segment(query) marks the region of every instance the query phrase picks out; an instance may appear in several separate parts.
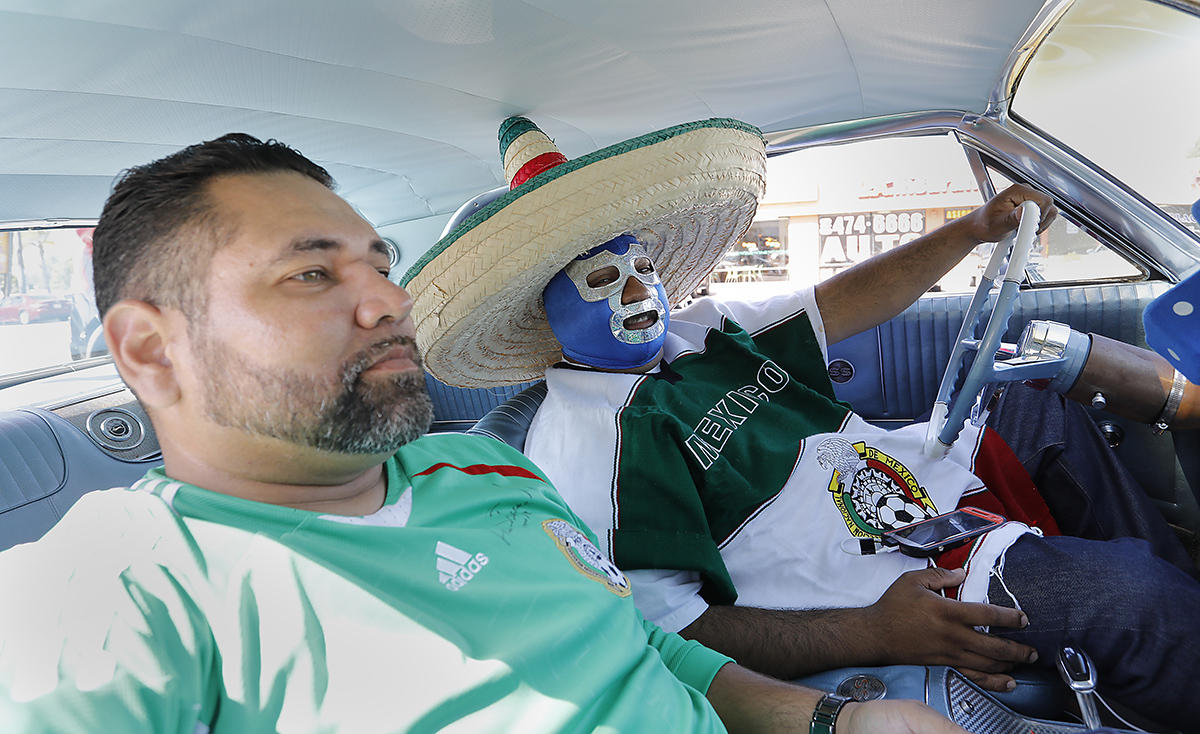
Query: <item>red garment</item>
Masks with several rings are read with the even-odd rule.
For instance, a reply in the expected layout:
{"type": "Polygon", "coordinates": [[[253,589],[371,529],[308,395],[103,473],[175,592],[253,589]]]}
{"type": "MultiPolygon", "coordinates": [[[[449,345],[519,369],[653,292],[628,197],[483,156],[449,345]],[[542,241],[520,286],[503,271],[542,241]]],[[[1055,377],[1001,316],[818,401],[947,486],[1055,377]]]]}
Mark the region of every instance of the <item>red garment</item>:
{"type": "MultiPolygon", "coordinates": [[[[1014,453],[999,435],[990,428],[985,428],[972,468],[973,473],[985,483],[986,488],[964,494],[957,507],[976,507],[1040,529],[1044,535],[1062,535],[1049,509],[1030,476],[1014,453]]],[[[967,567],[978,543],[983,539],[981,535],[975,541],[947,551],[933,558],[936,566],[950,569],[967,567]]],[[[957,598],[957,588],[944,590],[947,597],[957,598]]]]}

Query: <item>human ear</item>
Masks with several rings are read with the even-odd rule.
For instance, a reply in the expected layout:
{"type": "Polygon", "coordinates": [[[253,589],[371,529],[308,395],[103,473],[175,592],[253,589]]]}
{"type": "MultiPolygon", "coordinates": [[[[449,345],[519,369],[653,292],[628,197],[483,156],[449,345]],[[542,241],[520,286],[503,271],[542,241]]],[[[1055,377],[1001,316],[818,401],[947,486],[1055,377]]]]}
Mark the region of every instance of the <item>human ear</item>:
{"type": "Polygon", "coordinates": [[[171,325],[168,318],[159,308],[144,301],[122,300],[111,307],[105,315],[103,325],[107,345],[121,375],[147,409],[164,408],[174,403],[181,397],[176,370],[167,353],[167,346],[170,342],[171,325]]]}

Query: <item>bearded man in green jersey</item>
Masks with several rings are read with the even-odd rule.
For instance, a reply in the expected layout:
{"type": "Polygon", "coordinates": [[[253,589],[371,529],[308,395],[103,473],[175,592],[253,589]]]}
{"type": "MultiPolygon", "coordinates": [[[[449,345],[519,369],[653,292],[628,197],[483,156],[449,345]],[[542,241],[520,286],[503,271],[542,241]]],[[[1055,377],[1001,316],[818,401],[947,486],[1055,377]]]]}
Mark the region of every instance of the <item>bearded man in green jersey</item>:
{"type": "Polygon", "coordinates": [[[805,730],[851,732],[961,731],[926,707],[913,702],[848,704],[747,672],[723,656],[643,622],[633,606],[627,579],[596,550],[594,539],[534,465],[500,442],[464,435],[424,436],[431,417],[406,291],[388,280],[389,250],[372,227],[336,194],[327,172],[285,145],[234,133],[131,170],[116,184],[95,233],[95,284],[108,344],[121,374],[149,412],[162,447],[164,465],[130,488],[89,493],[42,540],[0,553],[0,581],[21,592],[0,605],[0,731],[13,732],[319,732],[429,731],[455,724],[470,731],[801,731],[805,730]]]}

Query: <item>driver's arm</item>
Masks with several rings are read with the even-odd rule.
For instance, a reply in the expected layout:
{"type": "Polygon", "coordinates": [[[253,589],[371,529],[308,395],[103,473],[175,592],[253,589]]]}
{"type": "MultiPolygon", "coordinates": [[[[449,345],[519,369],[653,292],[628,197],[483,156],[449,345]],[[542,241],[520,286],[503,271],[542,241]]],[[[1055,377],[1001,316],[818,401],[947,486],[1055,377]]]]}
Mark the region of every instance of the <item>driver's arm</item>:
{"type": "MultiPolygon", "coordinates": [[[[783,679],[792,679],[824,670],[855,665],[922,664],[953,665],[978,684],[991,690],[1006,691],[1015,683],[1006,672],[1015,664],[1035,660],[1035,651],[1027,645],[977,632],[976,626],[1019,628],[1028,622],[1021,611],[985,604],[960,602],[941,596],[941,589],[961,583],[965,572],[931,568],[902,574],[872,606],[858,608],[785,610],[711,604],[678,633],[737,659],[745,667],[783,679]]],[[[635,580],[636,571],[629,573],[640,607],[651,594],[635,580]]],[[[662,605],[642,611],[652,618],[662,605]]]]}
{"type": "Polygon", "coordinates": [[[828,344],[832,344],[891,319],[913,302],[981,242],[997,242],[1019,225],[1019,205],[1026,200],[1034,201],[1042,212],[1038,232],[1047,227],[1057,212],[1050,197],[1029,187],[1018,184],[1008,188],[971,213],[915,240],[873,257],[818,284],[814,293],[824,322],[828,344]]]}
{"type": "MultiPolygon", "coordinates": [[[[815,707],[822,696],[822,692],[785,683],[756,674],[731,662],[718,671],[705,695],[731,734],[750,732],[765,734],[790,734],[809,731],[815,707]]],[[[860,703],[847,703],[841,710],[836,720],[836,731],[841,734],[967,734],[963,730],[925,704],[911,700],[880,700],[860,703]]]]}
{"type": "MultiPolygon", "coordinates": [[[[1107,411],[1139,422],[1154,423],[1160,416],[1170,393],[1175,376],[1175,370],[1167,360],[1154,352],[1091,333],[1091,349],[1086,362],[1076,382],[1066,394],[1070,398],[1088,405],[1097,392],[1104,396],[1107,411]]],[[[1200,427],[1200,387],[1186,381],[1182,399],[1169,428],[1186,429],[1200,427]]]]}

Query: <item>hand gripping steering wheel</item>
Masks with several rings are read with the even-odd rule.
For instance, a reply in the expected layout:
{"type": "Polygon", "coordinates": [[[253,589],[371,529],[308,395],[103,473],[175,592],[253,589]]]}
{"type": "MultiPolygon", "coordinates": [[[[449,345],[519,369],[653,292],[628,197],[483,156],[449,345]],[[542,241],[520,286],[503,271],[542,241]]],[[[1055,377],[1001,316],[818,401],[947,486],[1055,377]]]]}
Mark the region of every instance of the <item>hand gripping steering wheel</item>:
{"type": "Polygon", "coordinates": [[[1025,201],[1020,206],[1021,219],[1015,236],[1010,236],[996,246],[969,305],[940,385],[928,425],[924,447],[927,456],[938,458],[945,455],[961,433],[968,411],[973,407],[972,418],[980,424],[986,414],[984,409],[997,383],[1054,377],[1066,362],[1066,357],[1033,359],[1017,358],[1002,361],[995,358],[1003,334],[1012,315],[1032,244],[1037,234],[1040,212],[1035,202],[1025,201]],[[971,338],[1003,261],[1011,249],[1002,284],[981,339],[971,338]],[[960,390],[954,393],[954,386],[964,357],[970,358],[971,363],[960,390]]]}

